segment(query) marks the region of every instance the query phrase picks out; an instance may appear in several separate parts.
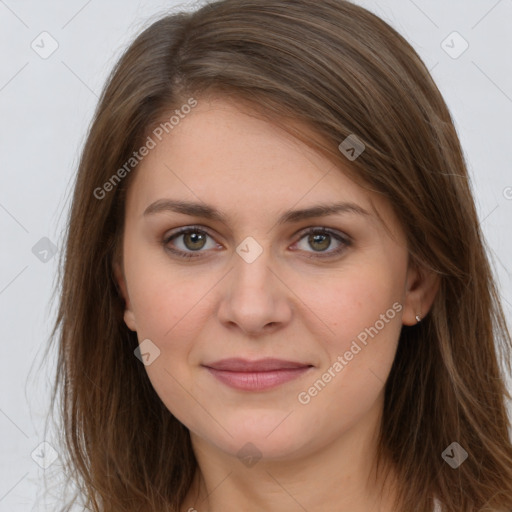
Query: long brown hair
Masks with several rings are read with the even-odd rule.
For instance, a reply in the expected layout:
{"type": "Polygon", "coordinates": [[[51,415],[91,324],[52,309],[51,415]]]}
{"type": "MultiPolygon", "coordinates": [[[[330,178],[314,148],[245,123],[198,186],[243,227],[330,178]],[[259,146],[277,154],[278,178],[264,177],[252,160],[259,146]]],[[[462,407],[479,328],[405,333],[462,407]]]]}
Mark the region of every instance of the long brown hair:
{"type": "Polygon", "coordinates": [[[58,339],[58,366],[51,406],[58,402],[63,427],[67,470],[89,510],[107,512],[179,510],[197,468],[187,429],[167,410],[152,387],[142,364],[134,355],[138,338],[123,323],[124,304],[113,276],[113,263],[119,259],[126,191],[137,168],[112,178],[142,145],[158,122],[193,98],[197,101],[213,94],[246,102],[257,114],[272,120],[346,169],[355,181],[389,200],[406,233],[411,262],[439,275],[440,286],[429,315],[415,326],[403,326],[393,367],[386,383],[384,412],[379,441],[379,457],[392,463],[401,483],[396,510],[431,512],[433,496],[447,512],[512,510],[512,450],[505,400],[509,398],[503,376],[510,368],[511,342],[475,208],[467,169],[450,113],[427,69],[411,46],[394,29],[369,11],[343,0],[219,0],[194,12],[169,15],[155,22],[136,38],[116,65],[101,96],[79,164],[61,273],[60,308],[52,339],[58,339]],[[365,143],[365,151],[350,163],[337,147],[352,133],[365,143]],[[468,452],[468,458],[456,470],[444,461],[441,453],[455,441],[468,452]],[[293,129],[286,119],[294,119],[317,136],[293,129]]]}

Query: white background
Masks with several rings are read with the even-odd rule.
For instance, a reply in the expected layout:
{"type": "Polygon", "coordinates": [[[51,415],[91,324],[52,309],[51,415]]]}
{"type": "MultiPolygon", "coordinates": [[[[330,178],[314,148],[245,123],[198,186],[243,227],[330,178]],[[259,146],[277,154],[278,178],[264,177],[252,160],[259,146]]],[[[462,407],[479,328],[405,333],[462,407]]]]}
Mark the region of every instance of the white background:
{"type": "MultiPolygon", "coordinates": [[[[0,336],[2,351],[0,362],[0,511],[16,512],[57,510],[51,497],[44,497],[44,471],[31,459],[31,453],[46,438],[51,441],[51,432],[45,435],[44,424],[47,413],[50,384],[54,370],[52,364],[40,366],[55,313],[55,306],[50,303],[56,272],[58,253],[45,264],[33,254],[32,248],[42,237],[48,237],[60,251],[69,196],[82,144],[98,97],[108,72],[134,35],[160,15],[175,9],[176,2],[160,0],[66,1],[0,0],[0,220],[1,238],[0,261],[0,336]],[[46,30],[58,43],[58,49],[46,59],[41,58],[30,46],[46,30]]],[[[512,0],[381,0],[357,2],[378,14],[405,36],[425,61],[451,110],[468,162],[482,227],[488,242],[508,319],[512,317],[511,270],[512,245],[509,222],[512,218],[512,187],[512,123],[512,67],[510,53],[512,46],[512,0]],[[440,45],[455,30],[470,44],[468,50],[454,60],[440,45]]],[[[461,48],[461,41],[451,38],[447,39],[454,52],[461,48]]],[[[59,468],[58,459],[46,473],[59,468]]]]}

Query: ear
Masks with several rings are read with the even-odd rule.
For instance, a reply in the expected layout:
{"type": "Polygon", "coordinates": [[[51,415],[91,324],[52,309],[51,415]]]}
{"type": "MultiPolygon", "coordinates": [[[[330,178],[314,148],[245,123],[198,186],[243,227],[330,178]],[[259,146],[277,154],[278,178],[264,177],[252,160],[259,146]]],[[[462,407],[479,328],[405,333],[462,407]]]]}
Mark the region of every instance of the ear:
{"type": "Polygon", "coordinates": [[[402,323],[409,326],[417,324],[416,315],[420,315],[420,320],[424,319],[431,307],[440,286],[440,276],[433,271],[412,264],[408,267],[406,282],[404,307],[402,318],[402,323]]]}
{"type": "Polygon", "coordinates": [[[125,303],[124,319],[125,323],[129,329],[133,331],[137,331],[135,316],[131,308],[131,304],[128,293],[127,288],[126,282],[123,271],[120,264],[117,261],[113,266],[115,279],[122,297],[125,303]]]}

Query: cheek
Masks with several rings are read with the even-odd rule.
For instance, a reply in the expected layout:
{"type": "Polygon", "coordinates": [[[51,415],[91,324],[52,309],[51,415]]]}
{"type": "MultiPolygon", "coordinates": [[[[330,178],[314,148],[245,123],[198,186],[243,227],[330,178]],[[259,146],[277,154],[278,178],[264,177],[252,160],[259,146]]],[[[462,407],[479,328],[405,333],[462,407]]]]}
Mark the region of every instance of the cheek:
{"type": "Polygon", "coordinates": [[[186,337],[184,332],[191,330],[198,322],[192,322],[190,318],[200,314],[203,306],[201,300],[212,286],[211,276],[206,275],[200,279],[195,278],[192,271],[184,271],[171,266],[167,260],[165,254],[160,254],[153,249],[144,251],[143,249],[130,251],[125,262],[125,268],[131,300],[132,310],[136,319],[139,337],[148,338],[158,340],[158,344],[165,344],[169,338],[173,339],[186,337]]]}
{"type": "Polygon", "coordinates": [[[211,286],[195,285],[190,277],[186,279],[176,275],[169,276],[169,268],[164,266],[144,266],[141,263],[131,275],[132,308],[137,322],[137,335],[140,343],[147,338],[158,347],[159,355],[145,369],[152,386],[164,404],[178,419],[186,424],[193,423],[196,416],[200,416],[200,411],[196,411],[191,405],[191,396],[201,396],[196,389],[190,365],[190,354],[200,333],[204,308],[204,304],[200,300],[211,286]]]}
{"type": "Polygon", "coordinates": [[[387,333],[393,329],[395,336],[399,331],[401,323],[400,304],[403,298],[398,275],[393,273],[389,268],[385,269],[377,265],[363,265],[345,269],[342,273],[332,274],[324,279],[317,281],[317,286],[307,292],[306,304],[316,315],[317,321],[329,328],[328,335],[326,342],[329,350],[345,351],[349,349],[351,343],[359,334],[364,340],[364,333],[377,323],[377,330],[387,333]]]}
{"type": "Polygon", "coordinates": [[[362,413],[378,396],[383,387],[393,362],[401,329],[402,291],[400,284],[399,269],[377,264],[371,265],[367,264],[359,268],[354,267],[332,277],[321,287],[309,295],[308,306],[317,313],[320,320],[329,327],[328,336],[323,338],[323,347],[327,354],[317,380],[308,384],[315,388],[305,392],[320,404],[328,404],[333,414],[340,414],[346,417],[346,411],[352,411],[356,418],[358,410],[362,413]]]}

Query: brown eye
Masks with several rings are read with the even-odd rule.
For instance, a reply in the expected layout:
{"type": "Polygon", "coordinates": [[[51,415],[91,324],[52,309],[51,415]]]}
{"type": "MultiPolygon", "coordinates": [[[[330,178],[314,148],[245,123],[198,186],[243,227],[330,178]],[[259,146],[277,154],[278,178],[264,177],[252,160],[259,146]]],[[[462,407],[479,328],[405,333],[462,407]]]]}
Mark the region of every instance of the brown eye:
{"type": "Polygon", "coordinates": [[[325,228],[314,228],[305,232],[296,245],[302,251],[309,253],[308,257],[313,258],[333,257],[338,255],[351,245],[351,240],[347,237],[325,228]],[[332,247],[334,243],[334,249],[332,247]]]}
{"type": "Polygon", "coordinates": [[[165,249],[178,256],[185,258],[190,258],[199,257],[209,249],[217,247],[211,236],[206,232],[204,230],[192,227],[188,227],[180,230],[166,237],[162,242],[165,249]],[[208,246],[208,242],[210,242],[211,246],[208,246]]]}
{"type": "MultiPolygon", "coordinates": [[[[162,242],[165,249],[176,256],[187,259],[195,258],[205,256],[209,249],[214,249],[220,247],[215,242],[210,234],[202,229],[189,226],[167,236],[162,242]]],[[[304,252],[309,253],[308,258],[325,258],[338,256],[350,246],[352,242],[348,237],[328,229],[324,228],[314,228],[305,232],[296,244],[297,248],[304,252]]]]}

